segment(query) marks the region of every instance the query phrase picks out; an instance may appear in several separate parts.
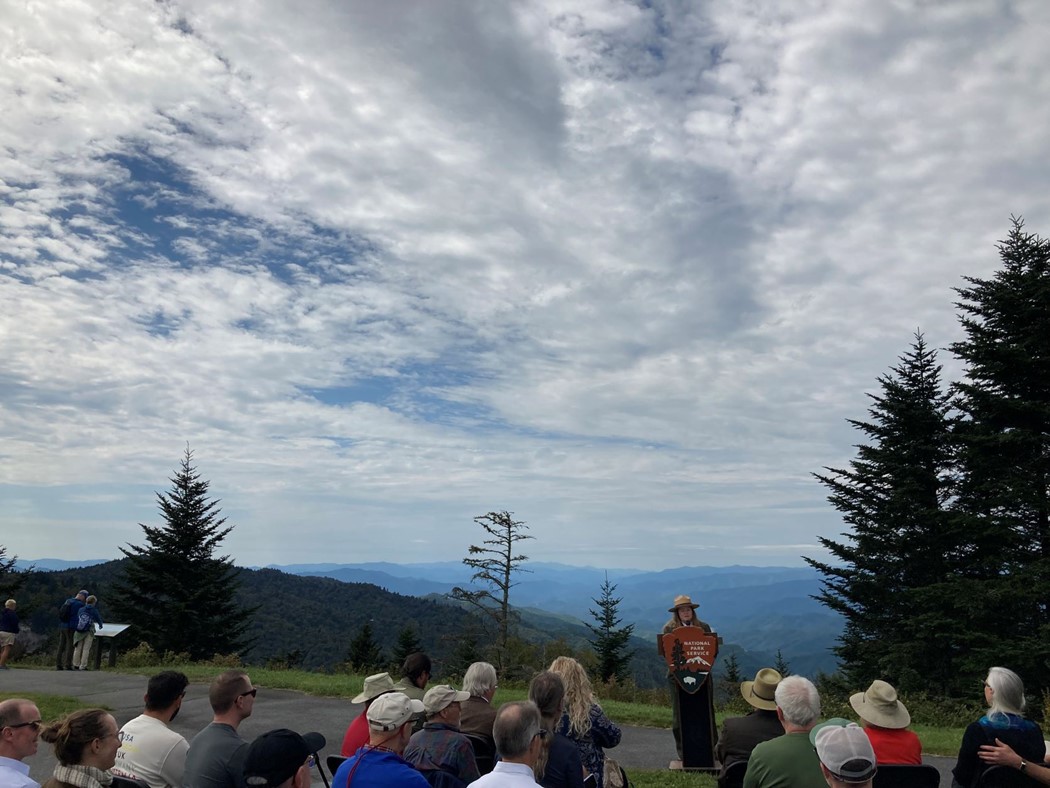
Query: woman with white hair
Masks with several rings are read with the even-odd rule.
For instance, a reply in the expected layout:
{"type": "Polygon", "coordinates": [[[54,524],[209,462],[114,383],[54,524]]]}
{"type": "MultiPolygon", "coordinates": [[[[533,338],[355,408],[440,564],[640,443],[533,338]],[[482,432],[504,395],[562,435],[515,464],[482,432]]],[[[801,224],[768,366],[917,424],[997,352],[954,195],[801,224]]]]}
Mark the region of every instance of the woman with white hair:
{"type": "Polygon", "coordinates": [[[1023,685],[1019,676],[1011,670],[1001,667],[991,667],[984,683],[984,697],[989,709],[987,714],[968,726],[965,730],[956,765],[953,770],[953,786],[972,788],[977,782],[985,767],[979,756],[979,748],[983,745],[994,745],[997,739],[1008,745],[1024,760],[1040,763],[1044,760],[1046,749],[1042,732],[1035,723],[1023,717],[1026,704],[1023,685]]]}

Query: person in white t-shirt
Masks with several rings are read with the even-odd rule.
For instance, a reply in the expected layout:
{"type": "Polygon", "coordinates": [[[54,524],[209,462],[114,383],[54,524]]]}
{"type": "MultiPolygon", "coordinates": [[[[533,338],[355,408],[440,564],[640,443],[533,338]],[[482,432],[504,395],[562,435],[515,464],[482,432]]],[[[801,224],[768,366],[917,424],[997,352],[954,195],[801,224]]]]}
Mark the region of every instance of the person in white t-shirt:
{"type": "Polygon", "coordinates": [[[168,727],[179,711],[189,681],[182,672],[165,671],[149,679],[145,700],[145,712],[125,724],[119,732],[121,746],[117,753],[113,774],[145,780],[152,788],[181,788],[188,744],[185,738],[168,727]]]}

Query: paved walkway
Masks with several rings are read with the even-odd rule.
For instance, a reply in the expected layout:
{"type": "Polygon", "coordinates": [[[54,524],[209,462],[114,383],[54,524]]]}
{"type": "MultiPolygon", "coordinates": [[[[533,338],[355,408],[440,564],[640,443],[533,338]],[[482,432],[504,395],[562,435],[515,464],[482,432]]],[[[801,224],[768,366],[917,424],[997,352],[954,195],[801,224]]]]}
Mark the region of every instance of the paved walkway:
{"type": "MultiPolygon", "coordinates": [[[[141,713],[147,678],[108,672],[90,672],[14,669],[0,672],[0,692],[13,694],[38,693],[69,696],[110,709],[120,726],[141,713]]],[[[318,731],[324,735],[328,743],[322,755],[338,754],[347,725],[364,708],[345,699],[313,697],[294,691],[261,688],[255,702],[253,715],[242,723],[240,731],[248,741],[270,729],[285,727],[301,732],[318,731]]],[[[670,730],[624,726],[621,745],[609,752],[627,769],[664,769],[676,755],[670,730]]],[[[190,684],[181,711],[170,727],[190,739],[211,720],[212,714],[207,698],[207,685],[190,684]]],[[[32,778],[42,783],[50,777],[56,762],[49,746],[42,742],[38,754],[29,759],[32,778]]],[[[942,772],[941,788],[950,788],[953,759],[932,756],[925,758],[942,772]]]]}

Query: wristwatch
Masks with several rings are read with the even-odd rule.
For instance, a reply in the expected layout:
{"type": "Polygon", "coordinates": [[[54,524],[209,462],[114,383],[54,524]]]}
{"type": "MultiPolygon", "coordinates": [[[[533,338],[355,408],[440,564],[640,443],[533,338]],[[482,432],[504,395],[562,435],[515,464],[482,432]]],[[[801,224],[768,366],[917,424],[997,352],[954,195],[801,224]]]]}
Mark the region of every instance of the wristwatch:
{"type": "Polygon", "coordinates": [[[1020,772],[1025,772],[1027,768],[1028,765],[1024,759],[1021,759],[1019,767],[1020,772]]]}

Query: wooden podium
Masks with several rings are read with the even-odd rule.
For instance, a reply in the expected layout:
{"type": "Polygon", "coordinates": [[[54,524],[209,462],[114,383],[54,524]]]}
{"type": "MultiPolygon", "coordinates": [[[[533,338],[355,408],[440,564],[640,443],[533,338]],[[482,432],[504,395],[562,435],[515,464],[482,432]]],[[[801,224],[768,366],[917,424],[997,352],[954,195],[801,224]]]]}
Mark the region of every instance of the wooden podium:
{"type": "Polygon", "coordinates": [[[716,734],[713,697],[713,682],[710,677],[718,650],[719,638],[715,633],[706,633],[701,627],[683,626],[658,637],[658,650],[665,657],[670,675],[674,681],[680,713],[683,765],[684,769],[714,769],[716,734]]]}

